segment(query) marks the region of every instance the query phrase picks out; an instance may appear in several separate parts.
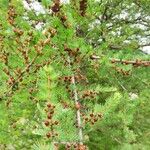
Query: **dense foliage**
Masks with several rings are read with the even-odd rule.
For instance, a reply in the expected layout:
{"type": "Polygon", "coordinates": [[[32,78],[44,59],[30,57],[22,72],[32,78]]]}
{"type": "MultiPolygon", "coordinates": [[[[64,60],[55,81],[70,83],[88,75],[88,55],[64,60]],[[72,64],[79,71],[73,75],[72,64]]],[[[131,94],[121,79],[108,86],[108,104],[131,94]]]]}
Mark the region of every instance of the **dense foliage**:
{"type": "MultiPolygon", "coordinates": [[[[150,146],[150,130],[149,126],[150,122],[149,116],[150,112],[150,97],[149,93],[150,86],[149,81],[150,77],[149,70],[150,66],[149,55],[143,53],[140,49],[145,46],[149,46],[150,28],[150,2],[146,0],[137,1],[125,0],[72,0],[67,4],[63,4],[58,0],[42,0],[42,4],[45,10],[45,13],[38,14],[34,11],[25,9],[23,5],[23,1],[15,0],[1,0],[0,5],[0,91],[0,149],[13,150],[34,150],[72,149],[83,150],[87,149],[92,150],[148,150],[150,146]],[[40,23],[44,23],[43,27],[38,30],[35,26],[40,23]],[[142,38],[146,42],[140,42],[142,38]]],[[[28,0],[27,3],[32,3],[28,0]]]]}

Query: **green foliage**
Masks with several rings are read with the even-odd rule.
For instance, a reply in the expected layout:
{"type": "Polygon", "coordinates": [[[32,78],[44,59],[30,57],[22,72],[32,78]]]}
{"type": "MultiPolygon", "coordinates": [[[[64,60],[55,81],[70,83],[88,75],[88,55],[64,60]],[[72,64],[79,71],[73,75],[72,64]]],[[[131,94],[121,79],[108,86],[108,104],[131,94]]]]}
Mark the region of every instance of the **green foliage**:
{"type": "MultiPolygon", "coordinates": [[[[150,87],[149,80],[149,63],[142,64],[142,60],[149,61],[149,56],[144,54],[139,50],[140,44],[137,37],[148,37],[150,29],[149,20],[143,19],[149,16],[149,2],[145,0],[135,2],[128,0],[124,1],[118,0],[109,0],[103,1],[87,0],[87,6],[83,0],[84,8],[79,7],[79,1],[72,1],[68,4],[63,4],[57,12],[48,13],[48,11],[56,3],[49,0],[42,0],[42,5],[46,9],[47,13],[45,14],[36,15],[34,11],[28,11],[23,8],[22,1],[15,0],[9,1],[2,0],[0,7],[0,88],[0,149],[23,150],[31,149],[38,150],[53,150],[55,146],[53,142],[77,142],[75,143],[83,142],[91,150],[148,150],[150,146],[150,134],[149,127],[150,121],[149,116],[150,112],[149,91],[150,87]],[[44,27],[39,30],[34,26],[40,22],[44,22],[44,27]],[[140,26],[132,26],[140,23],[145,25],[147,29],[141,29],[140,26]],[[81,9],[86,9],[86,15],[81,15],[81,9]],[[118,18],[123,13],[128,13],[127,17],[118,18]],[[83,133],[83,141],[79,134],[80,128],[83,133]],[[94,55],[98,56],[98,60],[90,57],[94,55]],[[135,12],[140,13],[140,17],[136,17],[135,12]],[[81,122],[81,128],[79,125],[79,119],[81,122]],[[121,60],[115,62],[112,60],[121,60]],[[128,60],[123,63],[122,60],[128,60]],[[130,60],[134,62],[129,64],[130,60]],[[26,21],[25,17],[29,18],[26,21]]],[[[60,145],[59,149],[65,149],[64,145],[60,145]]]]}

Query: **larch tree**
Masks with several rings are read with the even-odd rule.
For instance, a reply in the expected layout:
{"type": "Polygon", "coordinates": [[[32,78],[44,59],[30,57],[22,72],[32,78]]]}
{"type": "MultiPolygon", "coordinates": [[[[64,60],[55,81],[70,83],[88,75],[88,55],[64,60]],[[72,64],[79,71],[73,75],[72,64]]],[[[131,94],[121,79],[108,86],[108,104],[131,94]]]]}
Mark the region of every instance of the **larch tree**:
{"type": "Polygon", "coordinates": [[[150,62],[149,55],[145,51],[150,45],[150,2],[146,0],[135,1],[127,0],[71,0],[64,3],[59,0],[43,0],[39,1],[29,0],[1,0],[0,5],[0,91],[0,149],[7,150],[65,150],[128,150],[147,150],[150,146],[149,137],[150,139],[149,128],[150,121],[149,118],[150,111],[149,92],[150,87],[149,80],[150,62]],[[35,5],[38,5],[42,11],[38,12],[35,5]]]}

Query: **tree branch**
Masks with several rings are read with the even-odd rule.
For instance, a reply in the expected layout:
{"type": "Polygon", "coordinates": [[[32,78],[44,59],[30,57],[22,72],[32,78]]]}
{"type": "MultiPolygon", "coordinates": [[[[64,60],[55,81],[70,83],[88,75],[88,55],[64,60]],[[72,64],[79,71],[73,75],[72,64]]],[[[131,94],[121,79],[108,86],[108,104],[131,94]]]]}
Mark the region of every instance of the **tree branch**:
{"type": "MultiPolygon", "coordinates": [[[[143,65],[144,66],[150,66],[150,61],[141,60],[135,59],[137,60],[126,60],[111,58],[108,59],[112,62],[110,63],[119,63],[129,65],[129,64],[141,66],[143,65]]],[[[91,54],[90,59],[95,60],[97,60],[101,58],[101,57],[105,57],[103,56],[92,55],[91,54]]]]}
{"type": "MultiPolygon", "coordinates": [[[[77,119],[78,132],[79,140],[80,144],[83,144],[83,134],[82,128],[81,124],[82,126],[81,117],[80,109],[77,109],[76,115],[77,119]]],[[[71,83],[72,83],[74,87],[73,91],[74,95],[74,99],[76,107],[78,104],[79,106],[78,97],[76,86],[76,83],[74,74],[72,74],[71,83]]],[[[70,62],[70,58],[69,56],[68,60],[70,68],[71,68],[70,62]]]]}

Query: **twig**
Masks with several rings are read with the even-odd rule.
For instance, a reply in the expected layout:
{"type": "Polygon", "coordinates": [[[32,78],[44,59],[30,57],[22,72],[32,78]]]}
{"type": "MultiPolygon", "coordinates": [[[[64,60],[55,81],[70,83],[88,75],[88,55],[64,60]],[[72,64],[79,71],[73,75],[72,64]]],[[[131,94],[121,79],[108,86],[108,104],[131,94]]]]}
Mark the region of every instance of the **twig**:
{"type": "Polygon", "coordinates": [[[24,74],[33,64],[38,56],[37,54],[33,59],[24,69],[17,78],[14,83],[10,86],[8,91],[4,93],[4,97],[7,96],[11,95],[12,93],[12,88],[21,78],[24,74]]]}
{"type": "MultiPolygon", "coordinates": [[[[135,65],[139,65],[140,66],[141,65],[150,66],[150,61],[140,60],[136,59],[138,60],[126,60],[111,58],[108,59],[113,63],[120,63],[128,65],[129,64],[135,65]]],[[[104,57],[104,55],[100,56],[95,55],[91,55],[90,58],[90,59],[95,60],[97,60],[101,58],[102,57],[104,57]]]]}
{"type": "Polygon", "coordinates": [[[65,145],[69,143],[70,144],[78,144],[78,142],[73,142],[69,141],[71,142],[67,141],[69,142],[62,141],[58,141],[56,142],[56,141],[52,143],[54,144],[61,144],[65,145]]]}
{"type": "MultiPolygon", "coordinates": [[[[80,144],[83,144],[83,134],[81,124],[82,124],[81,121],[81,116],[80,109],[77,109],[76,115],[77,119],[77,123],[78,129],[79,140],[80,144]]],[[[78,100],[78,96],[77,92],[76,87],[75,77],[73,73],[72,76],[71,81],[74,87],[73,91],[74,95],[75,106],[76,105],[80,104],[79,103],[78,100]]],[[[70,62],[70,58],[68,58],[69,65],[71,68],[70,62]]]]}

